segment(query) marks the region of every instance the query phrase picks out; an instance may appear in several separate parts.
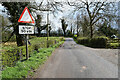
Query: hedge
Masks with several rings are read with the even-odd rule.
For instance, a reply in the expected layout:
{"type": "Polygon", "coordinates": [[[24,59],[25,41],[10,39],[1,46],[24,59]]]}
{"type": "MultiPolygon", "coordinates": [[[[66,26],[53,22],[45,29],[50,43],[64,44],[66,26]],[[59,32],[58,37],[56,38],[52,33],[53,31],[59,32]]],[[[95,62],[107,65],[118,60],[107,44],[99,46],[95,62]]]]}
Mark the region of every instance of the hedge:
{"type": "MultiPolygon", "coordinates": [[[[6,48],[3,46],[4,50],[2,53],[2,67],[3,69],[7,66],[11,67],[15,65],[18,60],[20,60],[20,54],[21,54],[23,61],[25,58],[26,54],[26,50],[25,46],[17,47],[18,46],[14,47],[4,49],[6,48]]],[[[46,37],[37,38],[39,37],[35,38],[34,38],[30,40],[31,44],[31,45],[28,46],[28,51],[30,55],[31,56],[34,51],[38,51],[38,49],[47,48],[47,43],[46,39],[47,41],[46,37]]],[[[50,39],[49,37],[48,45],[49,43],[49,47],[51,47],[56,44],[60,42],[62,39],[63,41],[63,38],[51,37],[50,39]]]]}
{"type": "Polygon", "coordinates": [[[91,38],[83,37],[78,37],[77,39],[78,43],[83,45],[95,48],[106,48],[107,46],[107,42],[108,38],[106,37],[101,36],[101,37],[92,38],[91,40],[91,38]]]}
{"type": "Polygon", "coordinates": [[[120,48],[120,44],[118,43],[108,43],[107,46],[107,48],[116,49],[120,48]]]}
{"type": "Polygon", "coordinates": [[[7,66],[5,70],[2,71],[2,80],[25,80],[25,79],[28,75],[32,76],[34,72],[39,66],[43,64],[52,53],[55,49],[56,48],[60,46],[60,45],[64,43],[64,41],[60,41],[59,43],[55,44],[51,47],[47,48],[38,49],[39,52],[35,51],[33,53],[29,59],[21,62],[22,61],[18,61],[14,67],[9,67],[7,66]]]}

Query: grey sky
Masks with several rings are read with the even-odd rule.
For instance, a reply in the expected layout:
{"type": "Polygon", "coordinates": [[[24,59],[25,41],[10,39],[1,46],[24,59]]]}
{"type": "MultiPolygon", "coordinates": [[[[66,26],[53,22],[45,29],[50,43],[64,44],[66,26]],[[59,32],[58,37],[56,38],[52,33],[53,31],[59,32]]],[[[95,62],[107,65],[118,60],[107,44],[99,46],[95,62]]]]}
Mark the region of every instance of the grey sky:
{"type": "MultiPolygon", "coordinates": [[[[71,15],[70,14],[72,10],[73,12],[73,7],[71,7],[68,5],[64,5],[62,9],[63,10],[63,14],[62,12],[58,12],[58,15],[57,13],[55,18],[51,12],[49,16],[50,21],[52,24],[50,25],[54,28],[52,29],[55,30],[59,28],[60,26],[61,28],[61,23],[60,19],[63,17],[67,17],[67,22],[71,22],[73,20],[74,22],[74,19],[71,19],[71,15]]],[[[47,22],[47,15],[46,17],[47,13],[45,13],[42,21],[45,22],[47,22]]],[[[5,7],[1,6],[1,3],[0,5],[0,14],[5,15],[3,16],[7,15],[5,14],[6,13],[2,14],[1,10],[5,7]]],[[[61,2],[64,3],[68,0],[57,0],[57,2],[61,2]]],[[[67,1],[74,2],[79,0],[69,0],[67,1]]],[[[36,0],[36,2],[41,2],[41,0],[36,0]]],[[[53,0],[53,1],[54,1],[55,0],[53,0]]],[[[45,1],[44,0],[44,2],[45,2],[45,1]]],[[[44,24],[44,23],[43,22],[43,24],[44,24]]],[[[70,25],[70,24],[69,23],[69,25],[70,25]]]]}

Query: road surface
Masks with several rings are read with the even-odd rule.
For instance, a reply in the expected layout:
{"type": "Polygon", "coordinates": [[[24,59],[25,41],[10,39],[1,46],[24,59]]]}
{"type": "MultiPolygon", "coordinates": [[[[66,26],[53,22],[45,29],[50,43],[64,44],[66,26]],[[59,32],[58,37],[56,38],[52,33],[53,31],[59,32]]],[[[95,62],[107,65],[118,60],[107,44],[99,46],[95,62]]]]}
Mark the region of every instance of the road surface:
{"type": "Polygon", "coordinates": [[[118,69],[117,65],[115,65],[110,62],[99,56],[95,55],[96,52],[90,48],[80,45],[76,44],[73,40],[72,38],[67,38],[65,42],[62,46],[63,47],[61,47],[57,49],[56,50],[53,54],[44,65],[44,66],[41,67],[43,68],[38,69],[34,76],[32,77],[37,78],[118,78],[118,69]]]}

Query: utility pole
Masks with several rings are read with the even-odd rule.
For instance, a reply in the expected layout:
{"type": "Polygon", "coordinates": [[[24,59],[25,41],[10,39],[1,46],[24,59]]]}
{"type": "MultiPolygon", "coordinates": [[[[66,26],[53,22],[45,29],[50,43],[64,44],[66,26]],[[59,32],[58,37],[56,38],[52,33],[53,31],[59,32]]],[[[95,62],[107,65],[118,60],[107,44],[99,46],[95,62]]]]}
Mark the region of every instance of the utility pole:
{"type": "Polygon", "coordinates": [[[48,44],[49,36],[49,11],[53,11],[49,9],[49,1],[47,0],[47,9],[41,9],[39,8],[40,11],[47,11],[48,12],[47,15],[47,32],[46,30],[47,34],[47,49],[49,46],[49,42],[48,44]]]}
{"type": "Polygon", "coordinates": [[[78,27],[78,23],[79,25],[78,21],[78,17],[80,16],[77,16],[77,37],[79,36],[78,27]]]}
{"type": "MultiPolygon", "coordinates": [[[[48,26],[49,22],[49,12],[48,10],[47,17],[47,49],[49,46],[49,42],[48,44],[49,36],[49,24],[48,26]]],[[[49,1],[47,0],[48,5],[47,3],[47,9],[49,9],[49,1]]]]}

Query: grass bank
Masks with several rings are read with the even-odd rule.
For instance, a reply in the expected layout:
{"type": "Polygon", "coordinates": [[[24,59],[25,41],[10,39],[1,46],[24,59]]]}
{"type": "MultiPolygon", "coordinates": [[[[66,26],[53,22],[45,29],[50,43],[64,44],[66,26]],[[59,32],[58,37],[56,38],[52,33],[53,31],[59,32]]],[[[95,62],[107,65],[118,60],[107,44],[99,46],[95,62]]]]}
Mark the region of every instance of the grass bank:
{"type": "Polygon", "coordinates": [[[48,48],[39,48],[38,51],[34,51],[32,52],[34,53],[30,54],[30,58],[27,60],[23,61],[19,61],[16,63],[14,67],[10,67],[6,66],[6,67],[2,72],[2,80],[10,80],[8,79],[13,80],[17,80],[21,78],[25,78],[29,75],[33,75],[33,72],[32,71],[36,70],[40,65],[44,64],[44,63],[47,59],[57,47],[58,47],[65,42],[61,40],[62,41],[60,41],[56,44],[53,45],[48,48]]]}

